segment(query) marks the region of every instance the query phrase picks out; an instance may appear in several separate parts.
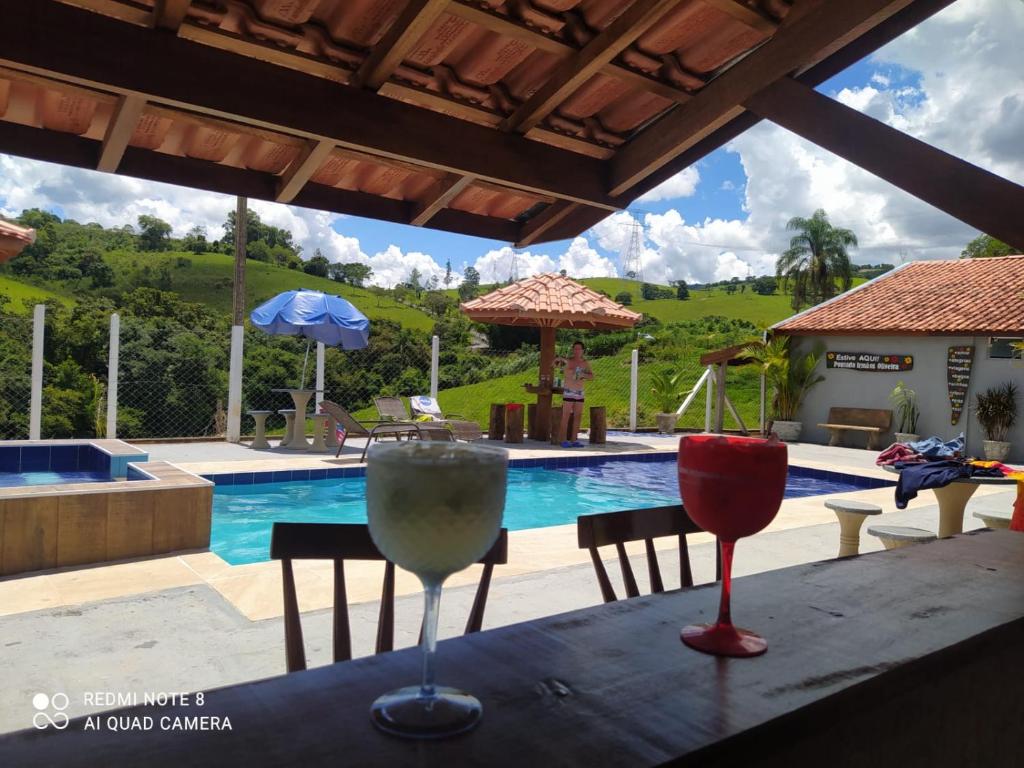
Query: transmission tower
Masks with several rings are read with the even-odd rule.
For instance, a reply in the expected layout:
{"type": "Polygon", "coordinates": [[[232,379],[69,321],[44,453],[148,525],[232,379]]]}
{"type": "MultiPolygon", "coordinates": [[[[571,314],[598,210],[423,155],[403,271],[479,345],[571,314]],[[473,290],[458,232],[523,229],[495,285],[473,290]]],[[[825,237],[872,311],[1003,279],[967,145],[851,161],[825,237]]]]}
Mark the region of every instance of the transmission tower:
{"type": "Polygon", "coordinates": [[[643,282],[642,262],[643,236],[642,226],[639,221],[634,220],[630,226],[631,230],[629,245],[623,257],[623,277],[634,279],[639,283],[643,282]]]}
{"type": "Polygon", "coordinates": [[[512,251],[509,275],[509,283],[513,283],[519,280],[518,267],[518,250],[513,248],[512,251]]]}

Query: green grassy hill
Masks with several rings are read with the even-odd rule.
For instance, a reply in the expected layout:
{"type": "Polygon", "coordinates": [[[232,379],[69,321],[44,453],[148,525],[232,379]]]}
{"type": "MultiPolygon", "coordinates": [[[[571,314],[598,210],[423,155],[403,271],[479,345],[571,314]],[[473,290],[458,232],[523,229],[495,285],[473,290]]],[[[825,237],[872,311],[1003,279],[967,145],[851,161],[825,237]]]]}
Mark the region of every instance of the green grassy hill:
{"type": "MultiPolygon", "coordinates": [[[[149,267],[154,276],[166,264],[171,277],[170,290],[179,294],[184,300],[203,303],[218,311],[230,312],[232,299],[233,257],[225,254],[197,254],[173,252],[153,253],[113,252],[104,256],[118,274],[127,274],[149,267]]],[[[353,304],[370,319],[390,319],[410,328],[427,331],[433,327],[433,319],[422,311],[395,303],[390,297],[379,297],[367,290],[258,261],[246,260],[246,301],[247,311],[280,292],[300,288],[318,290],[341,296],[353,304]]]]}
{"type": "Polygon", "coordinates": [[[74,298],[20,281],[8,275],[0,275],[0,295],[9,299],[9,303],[2,310],[3,314],[24,315],[31,314],[31,305],[51,300],[56,301],[66,306],[74,305],[74,298]]]}

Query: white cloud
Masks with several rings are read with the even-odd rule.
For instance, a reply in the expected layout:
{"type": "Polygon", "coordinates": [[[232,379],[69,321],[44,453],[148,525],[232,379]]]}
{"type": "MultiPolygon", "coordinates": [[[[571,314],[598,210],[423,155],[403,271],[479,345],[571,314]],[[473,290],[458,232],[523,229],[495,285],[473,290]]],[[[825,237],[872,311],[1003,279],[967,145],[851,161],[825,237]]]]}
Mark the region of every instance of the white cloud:
{"type": "Polygon", "coordinates": [[[638,198],[638,202],[651,202],[681,198],[691,197],[695,192],[700,180],[700,175],[696,166],[689,166],[638,198]]]}
{"type": "Polygon", "coordinates": [[[723,191],[733,191],[737,189],[736,184],[732,180],[728,180],[723,181],[720,188],[723,191]]]}
{"type": "Polygon", "coordinates": [[[579,236],[572,241],[567,251],[554,258],[548,255],[526,251],[516,251],[509,246],[491,250],[476,260],[473,266],[480,274],[482,283],[505,282],[514,274],[522,278],[544,273],[558,272],[564,269],[569,277],[578,278],[616,276],[617,272],[614,263],[594,249],[585,237],[579,236]],[[513,272],[513,259],[515,268],[513,272]]]}

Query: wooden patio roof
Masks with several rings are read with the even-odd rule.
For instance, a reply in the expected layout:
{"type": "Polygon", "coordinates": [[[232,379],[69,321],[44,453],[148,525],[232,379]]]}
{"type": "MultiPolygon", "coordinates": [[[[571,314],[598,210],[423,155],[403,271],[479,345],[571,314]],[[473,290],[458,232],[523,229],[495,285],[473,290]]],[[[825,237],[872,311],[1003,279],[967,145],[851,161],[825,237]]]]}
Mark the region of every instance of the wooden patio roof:
{"type": "Polygon", "coordinates": [[[576,235],[764,118],[771,119],[998,238],[1024,248],[1024,189],[911,139],[816,92],[813,87],[949,4],[952,0],[421,0],[18,0],[0,0],[0,152],[203,189],[527,244],[576,235]]]}

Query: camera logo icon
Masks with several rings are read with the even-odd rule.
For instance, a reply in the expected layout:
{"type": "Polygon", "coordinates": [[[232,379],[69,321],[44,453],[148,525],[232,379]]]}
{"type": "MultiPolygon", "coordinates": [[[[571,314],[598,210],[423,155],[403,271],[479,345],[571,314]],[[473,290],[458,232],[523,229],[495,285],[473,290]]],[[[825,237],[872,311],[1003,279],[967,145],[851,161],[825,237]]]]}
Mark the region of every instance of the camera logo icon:
{"type": "Polygon", "coordinates": [[[58,730],[63,730],[68,726],[70,718],[65,711],[69,705],[69,697],[64,693],[60,692],[49,695],[40,691],[34,695],[32,699],[33,706],[36,711],[33,716],[33,724],[35,728],[42,730],[52,727],[58,730]]]}

